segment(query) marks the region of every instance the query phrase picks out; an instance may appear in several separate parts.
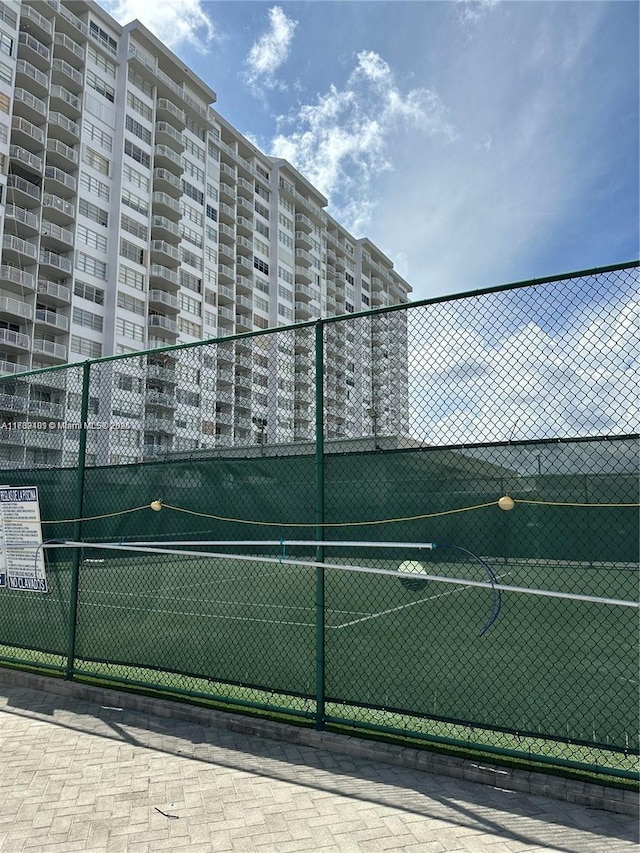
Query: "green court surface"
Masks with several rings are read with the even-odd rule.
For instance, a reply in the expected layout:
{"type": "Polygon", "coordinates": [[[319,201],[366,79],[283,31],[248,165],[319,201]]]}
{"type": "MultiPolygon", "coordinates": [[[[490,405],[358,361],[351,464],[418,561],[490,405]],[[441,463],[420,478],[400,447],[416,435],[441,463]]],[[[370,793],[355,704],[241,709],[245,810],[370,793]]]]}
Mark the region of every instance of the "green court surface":
{"type": "MultiPolygon", "coordinates": [[[[393,710],[440,719],[615,748],[637,748],[639,723],[637,709],[638,679],[635,644],[637,609],[503,591],[500,612],[494,624],[480,637],[498,602],[492,590],[428,581],[419,589],[408,589],[395,577],[330,569],[324,570],[326,701],[393,710]]],[[[91,663],[113,664],[114,675],[122,665],[180,673],[312,699],[316,691],[317,589],[315,568],[223,558],[90,552],[91,559],[81,563],[75,653],[84,671],[91,671],[91,663]]],[[[71,574],[71,561],[58,554],[48,565],[49,592],[45,594],[0,590],[0,644],[63,655],[68,651],[71,574]]],[[[502,584],[629,600],[635,598],[638,569],[629,564],[600,565],[493,560],[492,567],[502,584]]],[[[388,551],[329,556],[331,562],[395,569],[404,558],[419,559],[430,573],[486,582],[487,572],[476,560],[446,561],[431,553],[406,554],[391,561],[388,551]]]]}

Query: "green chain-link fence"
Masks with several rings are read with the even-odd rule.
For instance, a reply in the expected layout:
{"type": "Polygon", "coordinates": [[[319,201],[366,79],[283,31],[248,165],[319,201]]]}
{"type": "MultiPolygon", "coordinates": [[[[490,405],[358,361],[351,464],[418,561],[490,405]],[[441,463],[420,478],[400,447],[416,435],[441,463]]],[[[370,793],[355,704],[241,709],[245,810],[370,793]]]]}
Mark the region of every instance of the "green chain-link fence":
{"type": "Polygon", "coordinates": [[[0,588],[0,659],[53,668],[72,677],[90,676],[307,718],[317,725],[370,729],[632,777],[638,750],[637,582],[638,578],[638,404],[634,381],[640,342],[636,264],[210,342],[134,354],[0,379],[4,483],[38,486],[45,539],[62,547],[46,548],[47,594],[0,588]],[[512,510],[497,506],[504,495],[515,501],[512,510]]]}

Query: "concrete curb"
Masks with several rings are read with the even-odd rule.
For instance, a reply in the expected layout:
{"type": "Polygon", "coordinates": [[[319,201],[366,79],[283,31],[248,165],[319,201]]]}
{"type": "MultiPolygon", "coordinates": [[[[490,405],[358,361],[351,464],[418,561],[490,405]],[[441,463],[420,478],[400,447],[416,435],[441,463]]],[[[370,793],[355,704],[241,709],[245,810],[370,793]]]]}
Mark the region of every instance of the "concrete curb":
{"type": "Polygon", "coordinates": [[[548,797],[634,817],[640,816],[640,795],[636,792],[541,773],[509,768],[436,753],[343,735],[319,731],[171,701],[34,674],[17,670],[0,668],[0,684],[23,687],[98,704],[122,707],[151,715],[200,724],[253,736],[284,741],[350,756],[488,785],[498,788],[548,797]]]}

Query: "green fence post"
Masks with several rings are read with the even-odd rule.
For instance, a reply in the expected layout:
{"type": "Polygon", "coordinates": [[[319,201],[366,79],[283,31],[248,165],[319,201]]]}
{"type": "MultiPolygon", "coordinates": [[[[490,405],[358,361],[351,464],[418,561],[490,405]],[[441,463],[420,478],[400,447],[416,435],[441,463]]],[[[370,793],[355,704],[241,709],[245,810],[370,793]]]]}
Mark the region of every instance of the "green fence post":
{"type": "MultiPolygon", "coordinates": [[[[74,514],[74,541],[81,541],[82,531],[82,520],[84,504],[84,491],[87,432],[86,427],[88,418],[90,375],[90,361],[85,361],[83,367],[83,376],[78,456],[77,463],[76,494],[74,514]]],[[[79,581],[79,574],[81,558],[81,548],[74,548],[73,556],[70,601],[68,644],[68,652],[65,678],[71,679],[73,675],[75,655],[77,620],[77,612],[79,581]]]]}
{"type": "MultiPolygon", "coordinates": [[[[316,499],[316,540],[321,543],[324,538],[324,398],[323,390],[324,370],[323,322],[318,320],[315,330],[316,415],[315,419],[316,499]]],[[[324,729],[325,707],[325,583],[324,568],[318,567],[316,571],[316,716],[315,729],[320,730],[324,729]]],[[[316,549],[316,561],[324,562],[324,546],[318,545],[316,549]]]]}

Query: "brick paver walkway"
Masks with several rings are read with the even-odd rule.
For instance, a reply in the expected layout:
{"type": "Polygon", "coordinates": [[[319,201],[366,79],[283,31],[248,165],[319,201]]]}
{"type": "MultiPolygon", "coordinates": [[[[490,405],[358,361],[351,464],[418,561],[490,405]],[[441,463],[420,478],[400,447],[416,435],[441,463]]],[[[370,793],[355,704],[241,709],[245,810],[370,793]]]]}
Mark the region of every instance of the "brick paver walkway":
{"type": "Polygon", "coordinates": [[[113,707],[4,683],[0,677],[0,852],[55,853],[130,851],[136,853],[163,851],[273,853],[313,851],[320,853],[514,853],[518,851],[555,851],[559,853],[637,853],[637,819],[531,794],[518,793],[312,748],[113,707]]]}

